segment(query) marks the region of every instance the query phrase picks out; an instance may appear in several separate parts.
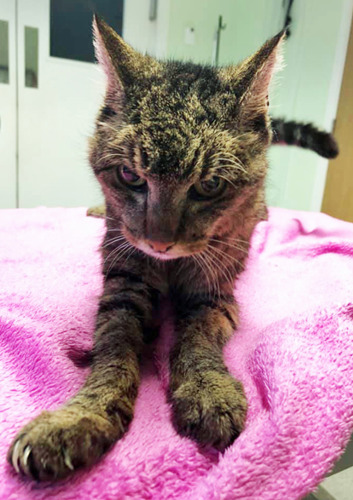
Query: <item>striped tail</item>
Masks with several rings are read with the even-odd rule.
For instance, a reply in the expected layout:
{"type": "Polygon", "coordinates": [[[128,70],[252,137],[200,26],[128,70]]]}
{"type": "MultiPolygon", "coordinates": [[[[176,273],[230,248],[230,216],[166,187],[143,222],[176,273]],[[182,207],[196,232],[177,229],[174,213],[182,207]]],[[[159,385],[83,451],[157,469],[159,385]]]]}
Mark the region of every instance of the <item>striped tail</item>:
{"type": "Polygon", "coordinates": [[[339,151],[338,145],[335,139],[331,133],[325,132],[320,130],[310,123],[305,124],[276,118],[271,120],[273,133],[272,144],[279,144],[294,145],[303,148],[309,149],[326,158],[334,158],[338,155],[339,151]]]}

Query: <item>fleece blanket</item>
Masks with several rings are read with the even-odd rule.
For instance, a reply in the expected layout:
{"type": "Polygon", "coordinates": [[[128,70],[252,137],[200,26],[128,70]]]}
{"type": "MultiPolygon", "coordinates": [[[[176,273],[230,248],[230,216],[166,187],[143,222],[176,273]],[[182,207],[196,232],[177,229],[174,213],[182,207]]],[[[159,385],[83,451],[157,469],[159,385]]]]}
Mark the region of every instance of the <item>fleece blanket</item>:
{"type": "Polygon", "coordinates": [[[225,349],[224,356],[231,373],[243,381],[249,403],[246,428],[237,441],[222,454],[215,451],[202,451],[191,441],[177,435],[171,424],[171,416],[165,393],[168,382],[168,353],[173,337],[173,326],[167,312],[160,339],[145,353],[135,418],[127,434],[99,464],[55,485],[37,484],[16,475],[5,460],[8,445],[20,427],[44,409],[56,409],[82,385],[89,369],[76,367],[71,353],[90,348],[98,300],[102,287],[98,248],[104,232],[104,221],[85,217],[85,209],[38,209],[2,210],[0,217],[0,500],[23,499],[103,499],[157,499],[200,500],[231,499],[288,500],[301,498],[316,487],[333,466],[347,444],[353,424],[353,225],[319,214],[272,209],[268,221],[259,224],[253,238],[247,269],[237,283],[235,294],[240,306],[240,327],[225,349]]]}

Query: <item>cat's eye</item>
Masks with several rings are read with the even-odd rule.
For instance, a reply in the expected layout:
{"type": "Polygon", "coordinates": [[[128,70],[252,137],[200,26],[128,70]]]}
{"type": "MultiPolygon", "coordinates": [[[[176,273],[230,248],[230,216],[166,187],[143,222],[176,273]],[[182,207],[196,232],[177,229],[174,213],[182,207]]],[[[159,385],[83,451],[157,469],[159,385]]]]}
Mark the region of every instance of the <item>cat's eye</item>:
{"type": "Polygon", "coordinates": [[[199,197],[204,198],[212,198],[217,196],[221,194],[225,188],[225,180],[217,176],[214,176],[209,179],[204,181],[200,180],[193,185],[193,188],[199,197]]]}
{"type": "Polygon", "coordinates": [[[139,176],[125,165],[118,167],[117,172],[117,174],[122,183],[133,189],[141,190],[142,189],[146,186],[146,180],[143,178],[139,176]]]}

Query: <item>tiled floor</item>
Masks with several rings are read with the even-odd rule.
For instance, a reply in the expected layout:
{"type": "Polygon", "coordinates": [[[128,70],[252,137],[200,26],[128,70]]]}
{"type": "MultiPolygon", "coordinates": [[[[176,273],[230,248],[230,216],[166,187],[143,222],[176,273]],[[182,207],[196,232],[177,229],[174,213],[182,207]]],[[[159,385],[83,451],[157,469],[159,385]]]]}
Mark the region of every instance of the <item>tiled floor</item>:
{"type": "Polygon", "coordinates": [[[337,500],[353,500],[353,467],[345,470],[326,478],[322,485],[328,493],[329,493],[337,500]]]}
{"type": "Polygon", "coordinates": [[[304,500],[353,500],[353,467],[351,467],[328,477],[325,479],[319,488],[318,491],[311,495],[307,496],[304,500]]]}
{"type": "Polygon", "coordinates": [[[334,467],[330,475],[322,482],[317,491],[312,494],[307,496],[304,500],[353,500],[353,434],[351,439],[346,447],[345,451],[334,467]]]}

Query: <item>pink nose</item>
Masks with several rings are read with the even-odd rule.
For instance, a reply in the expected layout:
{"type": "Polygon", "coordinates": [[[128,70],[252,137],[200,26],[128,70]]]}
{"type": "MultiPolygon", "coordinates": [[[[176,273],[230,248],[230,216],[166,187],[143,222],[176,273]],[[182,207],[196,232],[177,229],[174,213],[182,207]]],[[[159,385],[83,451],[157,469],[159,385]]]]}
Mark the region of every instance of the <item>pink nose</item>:
{"type": "Polygon", "coordinates": [[[156,252],[163,253],[167,252],[174,244],[173,242],[167,242],[151,241],[147,241],[148,245],[156,252]]]}

